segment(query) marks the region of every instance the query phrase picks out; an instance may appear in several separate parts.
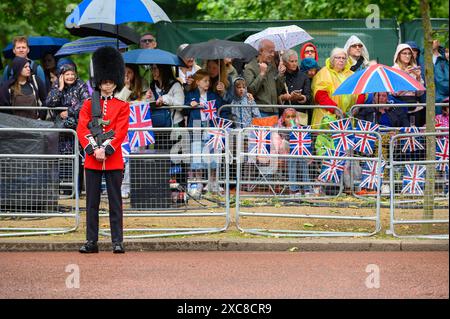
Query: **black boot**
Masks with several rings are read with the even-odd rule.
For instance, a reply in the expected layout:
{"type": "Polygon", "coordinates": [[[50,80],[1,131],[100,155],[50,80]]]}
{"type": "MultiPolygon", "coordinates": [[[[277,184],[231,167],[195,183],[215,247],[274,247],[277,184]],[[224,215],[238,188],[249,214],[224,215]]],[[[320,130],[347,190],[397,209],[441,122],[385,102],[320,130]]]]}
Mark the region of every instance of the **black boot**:
{"type": "Polygon", "coordinates": [[[91,241],[87,241],[79,250],[80,253],[98,253],[98,247],[97,242],[91,241]]]}
{"type": "Polygon", "coordinates": [[[123,248],[123,243],[121,242],[113,242],[112,247],[113,245],[113,253],[125,253],[124,246],[123,248]]]}

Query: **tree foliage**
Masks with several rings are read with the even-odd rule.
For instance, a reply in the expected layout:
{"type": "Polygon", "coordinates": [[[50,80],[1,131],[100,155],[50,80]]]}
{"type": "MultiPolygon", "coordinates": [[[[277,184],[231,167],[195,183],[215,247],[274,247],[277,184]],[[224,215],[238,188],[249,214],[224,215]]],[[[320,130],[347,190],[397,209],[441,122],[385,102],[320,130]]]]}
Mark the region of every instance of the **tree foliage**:
{"type": "MultiPolygon", "coordinates": [[[[204,20],[219,19],[254,19],[258,20],[263,19],[291,20],[308,19],[351,18],[365,18],[368,14],[366,7],[371,4],[376,4],[380,9],[380,18],[389,18],[396,17],[400,23],[421,17],[420,4],[420,0],[412,0],[399,2],[395,0],[380,0],[376,1],[370,0],[285,0],[281,1],[275,0],[218,0],[214,1],[206,0],[201,0],[198,5],[198,9],[205,13],[204,20]]],[[[448,17],[448,13],[449,5],[447,0],[434,0],[431,4],[430,15],[435,18],[442,17],[448,17]]]]}

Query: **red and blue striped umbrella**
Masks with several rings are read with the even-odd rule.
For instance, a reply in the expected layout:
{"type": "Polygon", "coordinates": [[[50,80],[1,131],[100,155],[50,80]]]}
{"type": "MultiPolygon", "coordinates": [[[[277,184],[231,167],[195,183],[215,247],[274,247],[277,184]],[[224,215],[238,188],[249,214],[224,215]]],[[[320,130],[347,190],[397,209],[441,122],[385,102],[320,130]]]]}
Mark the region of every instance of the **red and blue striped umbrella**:
{"type": "Polygon", "coordinates": [[[360,94],[380,92],[387,92],[392,93],[402,91],[426,91],[425,87],[419,82],[403,71],[381,64],[376,64],[364,69],[356,72],[344,81],[336,90],[332,95],[356,94],[360,94]]]}

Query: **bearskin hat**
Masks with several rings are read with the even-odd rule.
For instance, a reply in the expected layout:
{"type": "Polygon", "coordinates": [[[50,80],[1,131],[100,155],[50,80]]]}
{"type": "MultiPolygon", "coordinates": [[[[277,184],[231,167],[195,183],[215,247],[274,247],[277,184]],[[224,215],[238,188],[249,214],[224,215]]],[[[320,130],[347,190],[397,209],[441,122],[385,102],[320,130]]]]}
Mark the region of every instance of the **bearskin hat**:
{"type": "Polygon", "coordinates": [[[101,47],[95,51],[93,55],[92,60],[94,75],[95,86],[99,88],[102,81],[109,80],[113,81],[117,85],[116,91],[120,91],[124,87],[125,69],[125,64],[122,56],[119,51],[112,47],[101,47]]]}

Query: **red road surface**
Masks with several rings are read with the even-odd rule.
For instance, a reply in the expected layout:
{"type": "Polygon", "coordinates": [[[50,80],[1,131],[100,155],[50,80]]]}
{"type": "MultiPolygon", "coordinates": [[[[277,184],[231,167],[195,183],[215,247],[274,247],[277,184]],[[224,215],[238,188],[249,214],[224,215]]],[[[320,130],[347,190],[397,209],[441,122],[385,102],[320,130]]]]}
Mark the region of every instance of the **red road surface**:
{"type": "MultiPolygon", "coordinates": [[[[0,253],[0,298],[273,298],[449,298],[449,252],[237,252],[128,252],[123,255],[115,255],[108,251],[90,255],[62,252],[30,252],[26,253],[0,253]],[[66,267],[74,263],[79,269],[79,288],[66,288],[66,278],[74,274],[66,271],[66,267]],[[380,288],[366,288],[366,281],[369,275],[372,284],[377,285],[373,270],[378,266],[380,288]]],[[[69,285],[76,286],[76,281],[69,281],[69,285]]]]}

